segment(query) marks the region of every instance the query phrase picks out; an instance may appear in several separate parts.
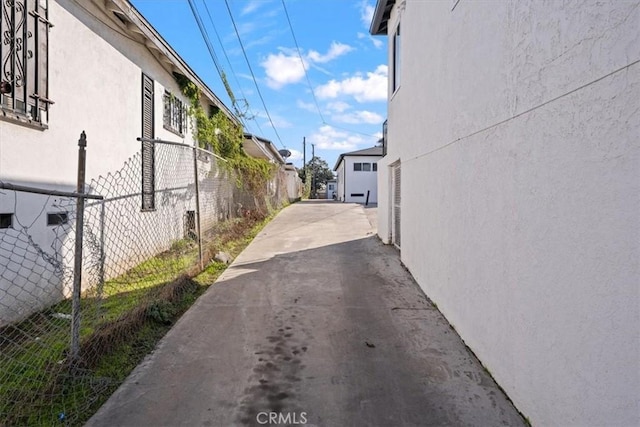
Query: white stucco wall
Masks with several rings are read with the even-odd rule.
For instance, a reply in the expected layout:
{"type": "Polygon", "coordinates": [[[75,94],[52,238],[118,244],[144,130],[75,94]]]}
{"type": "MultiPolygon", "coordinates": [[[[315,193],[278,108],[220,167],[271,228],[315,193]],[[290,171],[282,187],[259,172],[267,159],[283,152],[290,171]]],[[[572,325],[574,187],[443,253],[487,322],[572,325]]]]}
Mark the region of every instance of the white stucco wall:
{"type": "Polygon", "coordinates": [[[335,170],[336,174],[336,200],[340,201],[344,201],[345,189],[345,164],[343,160],[339,165],[337,169],[335,170]]]}
{"type": "Polygon", "coordinates": [[[298,175],[298,172],[295,170],[285,170],[286,183],[287,193],[288,198],[290,202],[296,201],[300,199],[302,195],[302,182],[298,175]]]}
{"type": "Polygon", "coordinates": [[[331,200],[337,192],[337,181],[335,180],[330,180],[332,181],[327,181],[326,186],[326,198],[331,200]]]}
{"type": "Polygon", "coordinates": [[[369,198],[368,202],[374,204],[378,202],[377,179],[377,172],[372,171],[353,171],[353,163],[376,163],[380,157],[378,156],[344,156],[344,157],[338,169],[338,176],[337,180],[338,186],[342,191],[338,190],[339,199],[346,202],[359,203],[365,203],[367,194],[369,191],[369,198]],[[352,194],[363,194],[363,196],[352,196],[352,194]]]}
{"type": "MultiPolygon", "coordinates": [[[[178,97],[182,97],[176,82],[144,45],[120,34],[121,30],[113,23],[114,30],[109,29],[70,0],[50,1],[50,20],[56,25],[50,29],[49,54],[49,97],[56,102],[50,109],[48,130],[40,131],[0,120],[0,176],[8,180],[25,182],[76,185],[77,143],[81,130],[87,132],[87,176],[92,177],[119,169],[125,160],[140,149],[136,138],[141,136],[141,75],[143,71],[155,81],[155,130],[157,138],[189,143],[191,139],[189,135],[184,139],[171,132],[164,130],[162,124],[164,87],[178,97]]],[[[103,13],[90,2],[84,2],[84,6],[90,9],[93,14],[104,17],[103,13]]]]}
{"type": "Polygon", "coordinates": [[[638,1],[590,3],[566,2],[476,2],[461,0],[452,12],[452,2],[397,2],[389,24],[390,33],[401,20],[402,48],[401,87],[389,100],[388,155],[379,162],[379,235],[389,241],[389,163],[402,161],[402,259],[420,284],[533,425],[552,426],[640,425],[640,267],[640,178],[640,112],[640,6],[638,1]]]}
{"type": "MultiPolygon", "coordinates": [[[[0,180],[10,183],[72,191],[76,188],[78,139],[83,130],[87,135],[87,161],[86,183],[105,175],[127,169],[139,174],[139,167],[127,167],[129,160],[140,152],[141,143],[136,140],[142,133],[142,72],[154,80],[154,126],[156,138],[189,144],[194,144],[189,125],[183,137],[163,128],[163,100],[165,88],[189,105],[171,74],[143,43],[133,40],[129,34],[92,2],[75,2],[68,0],[49,1],[49,19],[55,25],[49,32],[49,97],[56,103],[50,107],[48,129],[40,130],[0,120],[0,180]]],[[[105,233],[107,260],[106,272],[122,273],[122,269],[167,248],[173,240],[183,237],[183,220],[181,212],[174,218],[167,214],[169,198],[157,196],[157,211],[140,213],[140,187],[126,189],[131,195],[130,200],[114,202],[107,206],[107,226],[105,233]],[[125,229],[142,229],[155,226],[153,238],[137,245],[110,247],[109,243],[120,242],[125,229]],[[121,227],[110,221],[109,214],[120,216],[121,227]],[[132,204],[125,209],[123,203],[132,204]]],[[[46,225],[46,215],[37,216],[42,212],[56,212],[57,199],[20,193],[1,191],[0,196],[0,213],[16,213],[15,218],[30,225],[28,233],[39,247],[51,250],[56,238],[57,228],[46,225]]],[[[0,283],[4,287],[21,287],[22,295],[45,304],[69,293],[62,283],[49,280],[55,292],[42,284],[47,278],[27,283],[0,283]]],[[[179,187],[186,177],[165,178],[156,175],[156,189],[179,187]]],[[[0,322],[20,318],[25,310],[21,308],[14,313],[0,312],[0,322]]],[[[192,195],[180,198],[180,210],[195,209],[192,195]]],[[[16,252],[9,259],[21,264],[20,252],[8,246],[6,238],[4,250],[16,252]]],[[[173,157],[174,168],[179,164],[179,156],[187,155],[187,164],[192,165],[192,154],[188,151],[173,157]]],[[[170,164],[157,164],[155,168],[170,168],[170,164]]],[[[5,299],[2,304],[5,308],[13,305],[5,299]]],[[[39,308],[27,303],[24,307],[39,308]]]]}

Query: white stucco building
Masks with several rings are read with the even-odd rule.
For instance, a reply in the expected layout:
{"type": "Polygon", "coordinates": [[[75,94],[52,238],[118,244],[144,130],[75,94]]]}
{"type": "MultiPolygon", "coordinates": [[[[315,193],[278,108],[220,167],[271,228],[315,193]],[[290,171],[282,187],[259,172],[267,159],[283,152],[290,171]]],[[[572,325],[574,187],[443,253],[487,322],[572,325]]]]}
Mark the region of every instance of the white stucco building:
{"type": "Polygon", "coordinates": [[[382,156],[382,147],[374,147],[341,154],[337,160],[333,170],[337,173],[336,186],[337,200],[345,202],[364,203],[377,203],[378,199],[377,182],[377,162],[382,156]]]}
{"type": "MultiPolygon", "coordinates": [[[[142,156],[142,168],[133,168],[135,186],[127,189],[129,198],[135,198],[135,212],[122,217],[122,228],[129,227],[134,231],[137,222],[170,221],[162,206],[168,203],[167,193],[154,197],[157,188],[171,186],[167,178],[154,176],[155,164],[153,146],[142,149],[137,137],[154,138],[195,145],[186,109],[190,101],[183,96],[177,78],[186,78],[197,86],[201,93],[200,102],[206,112],[223,111],[237,126],[241,125],[229,110],[127,0],[19,0],[0,4],[0,169],[0,182],[72,192],[76,189],[79,136],[83,130],[87,135],[86,184],[127,167],[134,156],[142,156]]],[[[48,250],[58,252],[57,242],[65,242],[58,225],[51,222],[60,210],[59,198],[2,190],[0,194],[0,283],[0,324],[17,318],[68,295],[47,271],[50,266],[38,253],[48,250]],[[25,249],[14,244],[27,234],[33,258],[25,260],[25,249]],[[23,308],[12,310],[11,298],[21,302],[23,308]]],[[[183,216],[193,211],[193,191],[185,187],[184,195],[179,196],[184,209],[175,219],[175,227],[164,236],[159,230],[147,250],[164,247],[173,239],[182,237],[183,216]]],[[[193,163],[191,150],[184,150],[185,159],[173,158],[176,166],[181,159],[193,163]]],[[[128,250],[137,257],[149,256],[133,245],[128,250]]],[[[115,201],[106,209],[108,214],[122,201],[115,201]]],[[[120,259],[109,258],[113,262],[128,263],[124,256],[120,259]]],[[[114,186],[120,177],[114,176],[114,186]]],[[[104,240],[114,238],[107,234],[104,240]]]]}
{"type": "Polygon", "coordinates": [[[333,199],[335,196],[337,199],[337,181],[335,180],[328,180],[326,184],[326,198],[329,199],[333,199]]]}
{"type": "Polygon", "coordinates": [[[378,222],[380,239],[400,246],[402,262],[533,426],[640,426],[640,135],[640,1],[593,2],[448,0],[444,1],[378,0],[370,33],[389,36],[389,84],[387,153],[378,163],[378,222]]]}

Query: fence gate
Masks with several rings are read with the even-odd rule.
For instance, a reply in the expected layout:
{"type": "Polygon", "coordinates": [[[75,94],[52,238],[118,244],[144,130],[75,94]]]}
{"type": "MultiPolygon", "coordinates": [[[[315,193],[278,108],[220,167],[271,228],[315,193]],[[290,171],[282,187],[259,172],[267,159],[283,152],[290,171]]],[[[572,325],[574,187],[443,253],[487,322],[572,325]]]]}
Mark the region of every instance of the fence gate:
{"type": "Polygon", "coordinates": [[[392,188],[391,194],[392,208],[391,217],[392,221],[391,234],[391,242],[399,248],[401,247],[401,167],[399,163],[392,167],[392,188]]]}

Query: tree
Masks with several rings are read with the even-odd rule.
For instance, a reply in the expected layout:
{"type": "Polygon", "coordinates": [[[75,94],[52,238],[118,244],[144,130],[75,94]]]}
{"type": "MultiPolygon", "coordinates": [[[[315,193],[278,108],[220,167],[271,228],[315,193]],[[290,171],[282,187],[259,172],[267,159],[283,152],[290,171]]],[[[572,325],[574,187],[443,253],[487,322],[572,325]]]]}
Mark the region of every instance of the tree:
{"type": "Polygon", "coordinates": [[[300,178],[305,182],[307,177],[311,182],[311,197],[315,198],[319,189],[327,183],[327,181],[334,179],[333,171],[330,169],[326,161],[316,156],[315,156],[306,164],[306,168],[299,171],[300,178]],[[305,174],[305,169],[306,171],[306,177],[305,174]]]}

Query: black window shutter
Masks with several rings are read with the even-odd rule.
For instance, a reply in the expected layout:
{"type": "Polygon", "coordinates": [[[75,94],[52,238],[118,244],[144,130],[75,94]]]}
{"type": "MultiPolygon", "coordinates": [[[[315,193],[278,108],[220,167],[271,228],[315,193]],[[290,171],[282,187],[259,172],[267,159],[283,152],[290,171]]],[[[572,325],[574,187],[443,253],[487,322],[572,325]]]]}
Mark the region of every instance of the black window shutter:
{"type": "Polygon", "coordinates": [[[147,76],[143,74],[143,86],[142,90],[143,94],[142,123],[142,135],[143,139],[141,152],[142,162],[142,210],[151,210],[155,209],[155,174],[154,143],[148,139],[154,139],[154,81],[147,76]]]}

